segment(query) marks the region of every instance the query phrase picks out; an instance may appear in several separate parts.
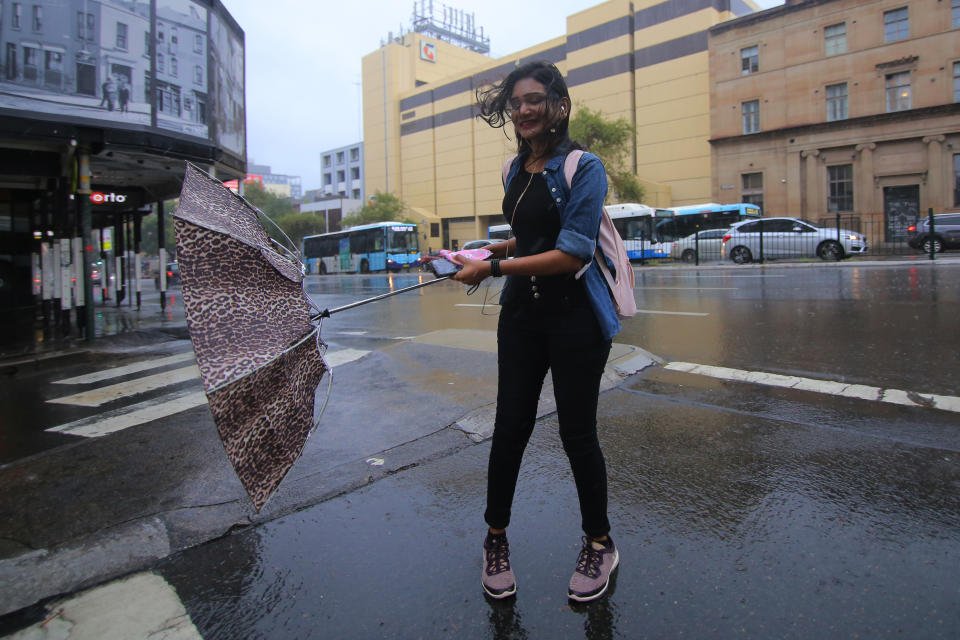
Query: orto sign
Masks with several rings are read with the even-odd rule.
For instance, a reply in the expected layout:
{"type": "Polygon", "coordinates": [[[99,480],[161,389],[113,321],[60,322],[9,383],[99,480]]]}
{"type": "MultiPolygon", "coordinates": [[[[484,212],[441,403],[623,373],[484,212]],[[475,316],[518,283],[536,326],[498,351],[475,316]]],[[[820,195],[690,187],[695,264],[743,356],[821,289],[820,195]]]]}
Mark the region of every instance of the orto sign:
{"type": "Polygon", "coordinates": [[[127,195],[123,194],[119,194],[112,192],[108,193],[98,192],[93,192],[90,196],[91,202],[95,204],[114,203],[119,203],[117,204],[125,203],[127,199],[127,195]]]}

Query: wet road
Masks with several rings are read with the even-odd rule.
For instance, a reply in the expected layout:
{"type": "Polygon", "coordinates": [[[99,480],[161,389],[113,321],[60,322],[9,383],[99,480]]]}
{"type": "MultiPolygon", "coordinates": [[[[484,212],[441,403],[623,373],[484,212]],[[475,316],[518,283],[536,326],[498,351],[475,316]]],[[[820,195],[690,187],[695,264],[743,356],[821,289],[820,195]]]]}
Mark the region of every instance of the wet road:
{"type": "MultiPolygon", "coordinates": [[[[608,598],[588,606],[570,606],[564,592],[577,555],[579,528],[575,492],[552,417],[541,420],[524,462],[510,537],[521,592],[513,603],[488,603],[478,585],[487,443],[466,448],[448,456],[406,468],[378,482],[261,526],[249,528],[171,557],[156,569],[176,592],[203,638],[407,638],[444,636],[461,638],[820,637],[840,636],[953,638],[960,634],[956,569],[960,563],[960,428],[957,413],[725,381],[658,368],[643,372],[602,397],[599,421],[609,470],[611,518],[624,561],[608,598]]],[[[809,268],[783,267],[637,271],[638,316],[628,321],[616,341],[639,345],[667,359],[960,396],[956,318],[960,316],[960,265],[809,268]]],[[[469,298],[458,283],[442,283],[326,319],[323,338],[339,347],[378,350],[402,338],[440,329],[496,329],[495,292],[482,289],[469,298]]],[[[418,275],[310,277],[307,290],[322,307],[334,307],[415,283],[418,275]]],[[[50,374],[35,373],[30,382],[41,396],[50,374]]],[[[73,363],[67,375],[89,368],[90,361],[73,363]]]]}
{"type": "MultiPolygon", "coordinates": [[[[960,630],[955,569],[960,559],[960,452],[955,423],[938,422],[946,442],[942,447],[911,444],[884,435],[880,418],[869,428],[847,428],[843,418],[808,403],[802,420],[793,417],[797,405],[768,398],[765,417],[742,406],[741,393],[723,394],[704,386],[696,403],[649,394],[651,381],[639,380],[630,388],[609,393],[601,401],[600,426],[610,474],[610,513],[623,561],[608,597],[591,605],[569,605],[564,592],[576,560],[579,522],[575,492],[552,418],[540,421],[523,465],[510,538],[519,591],[515,600],[497,603],[484,599],[478,581],[487,444],[396,475],[299,513],[181,554],[160,567],[204,638],[660,638],[955,637],[960,630]]],[[[896,409],[921,421],[929,409],[896,409]]],[[[692,377],[658,385],[696,384],[692,377]]]]}

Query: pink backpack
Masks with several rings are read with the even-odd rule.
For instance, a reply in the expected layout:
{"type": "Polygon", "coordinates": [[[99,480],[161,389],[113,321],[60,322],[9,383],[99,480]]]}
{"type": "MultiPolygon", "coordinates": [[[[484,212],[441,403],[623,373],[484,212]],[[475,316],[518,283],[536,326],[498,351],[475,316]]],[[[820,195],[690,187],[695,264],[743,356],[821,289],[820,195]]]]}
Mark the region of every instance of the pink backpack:
{"type": "MultiPolygon", "coordinates": [[[[594,257],[610,289],[614,306],[619,316],[626,318],[632,317],[638,312],[633,292],[635,282],[634,273],[625,246],[606,209],[602,206],[602,214],[594,257]],[[615,266],[616,278],[609,270],[604,256],[609,257],[615,266]]],[[[573,150],[566,157],[564,164],[564,173],[569,190],[572,189],[572,180],[584,151],[580,150],[573,150]]],[[[510,158],[504,165],[502,173],[504,184],[514,158],[510,158]]],[[[577,279],[581,278],[590,266],[592,260],[584,265],[576,274],[577,279]]]]}

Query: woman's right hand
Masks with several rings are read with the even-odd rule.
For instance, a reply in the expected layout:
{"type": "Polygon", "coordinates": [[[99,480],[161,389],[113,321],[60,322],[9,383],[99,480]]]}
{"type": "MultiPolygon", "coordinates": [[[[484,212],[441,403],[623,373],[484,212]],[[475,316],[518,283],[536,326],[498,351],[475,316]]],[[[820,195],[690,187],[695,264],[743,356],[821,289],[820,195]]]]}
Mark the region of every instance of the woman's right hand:
{"type": "Polygon", "coordinates": [[[452,255],[451,260],[464,266],[461,270],[451,276],[451,279],[458,281],[470,286],[478,284],[490,275],[490,263],[482,260],[474,260],[458,255],[452,255]]]}

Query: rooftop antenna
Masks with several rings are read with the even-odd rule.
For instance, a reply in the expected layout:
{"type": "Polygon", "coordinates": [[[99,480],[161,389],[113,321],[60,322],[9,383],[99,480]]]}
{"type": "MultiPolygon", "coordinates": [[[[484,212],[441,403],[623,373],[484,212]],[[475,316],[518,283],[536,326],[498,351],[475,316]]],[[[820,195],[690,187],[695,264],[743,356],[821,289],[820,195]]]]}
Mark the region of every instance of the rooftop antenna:
{"type": "Polygon", "coordinates": [[[490,49],[490,39],[484,35],[482,26],[477,32],[474,14],[438,3],[441,15],[437,16],[433,0],[420,0],[419,4],[414,0],[412,20],[412,31],[482,54],[489,55],[490,49]]]}

